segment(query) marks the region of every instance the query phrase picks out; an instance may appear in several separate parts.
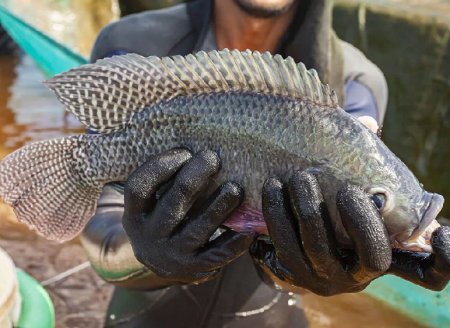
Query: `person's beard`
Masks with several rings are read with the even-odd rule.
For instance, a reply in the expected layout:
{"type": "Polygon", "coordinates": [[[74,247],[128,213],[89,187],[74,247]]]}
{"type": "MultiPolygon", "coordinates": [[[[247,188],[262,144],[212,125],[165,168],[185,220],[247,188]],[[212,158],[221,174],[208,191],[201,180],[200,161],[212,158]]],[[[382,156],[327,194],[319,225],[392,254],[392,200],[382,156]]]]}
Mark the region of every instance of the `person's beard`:
{"type": "Polygon", "coordinates": [[[254,0],[234,0],[240,9],[246,13],[251,16],[262,18],[269,18],[276,17],[284,13],[290,9],[293,5],[295,3],[300,0],[285,0],[280,4],[264,4],[254,0]]]}

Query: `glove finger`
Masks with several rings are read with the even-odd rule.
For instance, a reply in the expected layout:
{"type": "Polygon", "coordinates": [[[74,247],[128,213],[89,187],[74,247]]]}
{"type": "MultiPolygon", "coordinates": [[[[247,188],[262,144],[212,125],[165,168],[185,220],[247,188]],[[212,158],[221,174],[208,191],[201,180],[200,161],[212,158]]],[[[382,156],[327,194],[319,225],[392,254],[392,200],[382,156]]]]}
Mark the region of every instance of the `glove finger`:
{"type": "Polygon", "coordinates": [[[418,252],[414,252],[397,249],[393,249],[392,254],[392,263],[387,273],[393,274],[411,282],[422,286],[426,288],[434,289],[437,287],[432,275],[436,273],[432,269],[435,255],[433,254],[418,252]],[[431,285],[434,285],[434,288],[428,283],[431,277],[431,285]]]}
{"type": "Polygon", "coordinates": [[[281,280],[294,281],[295,279],[293,273],[286,268],[279,262],[274,245],[270,242],[263,240],[257,240],[250,246],[250,253],[254,260],[256,260],[260,268],[268,273],[266,269],[269,269],[270,273],[274,275],[281,280]]]}
{"type": "Polygon", "coordinates": [[[397,249],[394,249],[392,256],[392,264],[388,271],[388,273],[398,276],[413,283],[432,290],[439,291],[445,288],[450,278],[449,268],[447,267],[440,266],[438,257],[440,255],[427,253],[406,251],[397,249]]]}
{"type": "Polygon", "coordinates": [[[433,232],[431,240],[432,247],[435,254],[435,258],[434,269],[442,275],[447,277],[447,283],[450,278],[450,227],[446,226],[441,226],[433,232]]]}
{"type": "Polygon", "coordinates": [[[158,231],[158,235],[163,236],[167,236],[172,235],[174,230],[184,219],[187,213],[195,201],[198,195],[202,190],[206,189],[210,180],[219,170],[220,161],[217,155],[211,151],[201,151],[193,156],[191,160],[183,167],[177,175],[172,186],[161,198],[157,203],[152,213],[152,218],[156,219],[151,221],[147,228],[153,231],[158,231]]]}
{"type": "Polygon", "coordinates": [[[198,248],[206,244],[212,235],[217,229],[241,203],[243,198],[244,193],[241,187],[234,183],[228,182],[223,185],[217,194],[213,196],[213,200],[203,212],[195,218],[190,219],[183,228],[183,232],[179,234],[179,238],[184,238],[186,245],[192,245],[193,248],[198,248]]]}
{"type": "Polygon", "coordinates": [[[289,208],[288,202],[285,197],[282,184],[277,178],[270,178],[265,183],[263,187],[262,200],[262,207],[264,216],[268,229],[269,234],[279,259],[285,266],[289,267],[306,266],[300,241],[298,237],[298,227],[292,218],[289,208]]]}
{"type": "Polygon", "coordinates": [[[370,281],[382,274],[388,269],[391,263],[392,253],[389,241],[389,237],[380,215],[375,205],[369,198],[367,194],[355,186],[349,185],[337,193],[337,205],[342,221],[343,225],[353,242],[359,261],[352,270],[352,275],[355,280],[362,283],[370,281]]]}
{"type": "Polygon", "coordinates": [[[446,226],[442,226],[434,231],[431,238],[431,242],[434,253],[430,257],[429,263],[423,262],[421,266],[423,274],[420,278],[424,277],[422,286],[436,291],[440,291],[444,289],[450,280],[450,227],[446,226]]]}
{"type": "Polygon", "coordinates": [[[191,158],[191,154],[188,150],[182,149],[174,149],[155,156],[148,161],[133,172],[128,179],[125,185],[124,194],[124,223],[127,224],[129,219],[131,219],[138,215],[141,215],[150,211],[154,201],[154,195],[161,185],[168,181],[180,168],[184,164],[191,158]]]}
{"type": "Polygon", "coordinates": [[[307,172],[297,172],[291,179],[289,185],[289,193],[291,198],[291,202],[300,227],[300,237],[303,243],[303,249],[313,268],[315,273],[322,278],[329,278],[335,274],[337,270],[344,271],[336,250],[336,244],[333,233],[327,208],[323,199],[321,190],[316,178],[311,174],[307,172]]]}
{"type": "Polygon", "coordinates": [[[254,239],[254,235],[246,235],[230,230],[223,233],[204,247],[198,254],[196,258],[198,260],[198,264],[196,264],[196,268],[200,271],[207,271],[216,270],[222,267],[240,257],[243,253],[247,251],[254,239]]]}

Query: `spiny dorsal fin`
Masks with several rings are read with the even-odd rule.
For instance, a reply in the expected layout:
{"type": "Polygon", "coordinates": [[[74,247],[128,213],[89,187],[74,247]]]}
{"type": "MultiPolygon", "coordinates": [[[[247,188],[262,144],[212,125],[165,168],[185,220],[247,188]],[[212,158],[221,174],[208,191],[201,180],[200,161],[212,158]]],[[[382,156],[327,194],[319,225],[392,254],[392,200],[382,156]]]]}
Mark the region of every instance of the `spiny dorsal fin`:
{"type": "Polygon", "coordinates": [[[133,114],[142,110],[149,105],[181,95],[190,95],[204,93],[226,91],[245,91],[292,97],[330,107],[338,107],[338,101],[335,93],[326,85],[322,84],[315,70],[307,70],[303,64],[296,64],[292,58],[283,59],[280,55],[273,56],[269,53],[231,51],[227,50],[202,52],[185,56],[163,57],[145,57],[135,54],[131,54],[99,60],[94,64],[84,65],[51,78],[46,83],[68,110],[76,115],[81,122],[93,130],[106,133],[116,131],[124,127],[130,120],[133,114]]]}

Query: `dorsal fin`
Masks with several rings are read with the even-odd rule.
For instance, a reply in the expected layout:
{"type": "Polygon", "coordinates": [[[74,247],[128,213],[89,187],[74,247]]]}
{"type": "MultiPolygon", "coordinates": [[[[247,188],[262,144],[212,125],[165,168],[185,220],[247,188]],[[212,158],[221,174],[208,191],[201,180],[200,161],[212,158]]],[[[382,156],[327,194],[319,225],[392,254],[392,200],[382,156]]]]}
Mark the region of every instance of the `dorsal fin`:
{"type": "Polygon", "coordinates": [[[273,56],[269,53],[230,51],[226,49],[221,51],[201,52],[185,56],[163,57],[145,57],[135,54],[129,54],[100,60],[93,64],[84,65],[49,79],[46,83],[68,110],[76,115],[81,122],[93,130],[106,133],[116,131],[124,127],[135,113],[152,104],[181,95],[226,91],[249,91],[291,97],[316,103],[323,106],[338,107],[338,101],[335,93],[326,85],[322,84],[314,70],[307,70],[303,64],[296,64],[292,58],[283,59],[280,55],[273,56]]]}

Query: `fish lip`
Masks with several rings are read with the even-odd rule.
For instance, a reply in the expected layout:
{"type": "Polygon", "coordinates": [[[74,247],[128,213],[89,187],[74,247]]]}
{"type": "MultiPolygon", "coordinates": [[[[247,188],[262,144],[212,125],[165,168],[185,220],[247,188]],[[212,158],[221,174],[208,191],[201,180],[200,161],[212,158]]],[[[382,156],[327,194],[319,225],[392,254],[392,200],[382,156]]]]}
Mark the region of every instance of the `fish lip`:
{"type": "Polygon", "coordinates": [[[414,240],[421,236],[437,216],[441,210],[443,206],[444,202],[444,197],[438,194],[433,193],[426,209],[423,214],[419,225],[413,232],[407,241],[414,240]]]}

